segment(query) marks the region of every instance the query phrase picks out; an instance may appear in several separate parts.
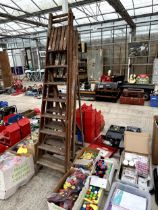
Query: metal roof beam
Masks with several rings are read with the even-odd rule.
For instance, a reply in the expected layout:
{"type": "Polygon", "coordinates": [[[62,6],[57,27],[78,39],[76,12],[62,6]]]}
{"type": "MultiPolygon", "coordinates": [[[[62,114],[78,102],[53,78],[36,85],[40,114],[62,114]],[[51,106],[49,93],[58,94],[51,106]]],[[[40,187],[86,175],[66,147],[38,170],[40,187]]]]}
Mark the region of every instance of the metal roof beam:
{"type": "Polygon", "coordinates": [[[120,0],[106,0],[115,10],[119,15],[120,13],[120,15],[129,25],[132,29],[136,28],[136,25],[129,14],[128,13],[124,6],[123,5],[120,0]]]}
{"type": "MultiPolygon", "coordinates": [[[[48,27],[48,25],[37,21],[34,21],[22,18],[19,16],[15,16],[8,14],[0,12],[0,17],[3,17],[9,19],[11,21],[16,21],[14,20],[21,22],[27,23],[38,26],[47,27],[48,27]]],[[[6,21],[5,20],[1,20],[0,23],[6,23],[6,21]]],[[[8,23],[8,20],[7,21],[8,23]]]]}
{"type": "Polygon", "coordinates": [[[0,4],[1,6],[14,10],[21,12],[24,12],[22,9],[16,8],[9,5],[8,5],[1,3],[0,4]]]}
{"type": "MultiPolygon", "coordinates": [[[[18,16],[19,19],[29,18],[30,17],[37,16],[48,13],[55,12],[62,10],[62,6],[58,6],[56,7],[55,7],[39,11],[31,13],[29,13],[22,15],[18,16]]],[[[69,7],[72,8],[73,8],[85,5],[94,3],[104,1],[102,0],[83,0],[85,1],[80,1],[69,4],[69,7]]],[[[12,21],[8,18],[10,20],[6,20],[0,21],[0,25],[2,23],[4,23],[12,21]]]]}
{"type": "MultiPolygon", "coordinates": [[[[99,25],[103,24],[117,22],[125,20],[122,18],[116,18],[118,19],[105,20],[107,21],[94,22],[90,24],[91,23],[80,24],[76,27],[83,27],[88,26],[99,25]]],[[[132,19],[136,19],[148,17],[158,16],[158,12],[153,13],[143,14],[135,16],[131,16],[132,19]]],[[[151,21],[152,23],[152,20],[151,21]]]]}

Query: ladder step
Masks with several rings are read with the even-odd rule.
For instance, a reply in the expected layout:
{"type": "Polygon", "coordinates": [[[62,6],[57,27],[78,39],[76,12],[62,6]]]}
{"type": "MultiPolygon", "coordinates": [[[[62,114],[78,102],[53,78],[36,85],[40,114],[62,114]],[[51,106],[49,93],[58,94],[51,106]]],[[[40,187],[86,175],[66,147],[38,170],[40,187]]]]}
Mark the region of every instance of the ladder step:
{"type": "Polygon", "coordinates": [[[68,15],[68,13],[64,13],[64,14],[57,15],[52,17],[52,19],[58,19],[56,18],[67,17],[68,15]]]}
{"type": "Polygon", "coordinates": [[[47,69],[54,68],[67,68],[67,65],[47,65],[45,68],[47,69]]]}
{"type": "Polygon", "coordinates": [[[39,149],[54,153],[59,155],[64,156],[65,155],[64,150],[64,148],[59,148],[55,146],[44,144],[42,144],[38,146],[39,149]]]}
{"type": "Polygon", "coordinates": [[[66,85],[66,82],[62,82],[58,81],[60,82],[46,82],[42,84],[47,85],[59,85],[63,86],[66,85]]]}
{"type": "Polygon", "coordinates": [[[59,91],[59,96],[64,97],[68,96],[67,95],[67,93],[60,93],[59,91]]]}
{"type": "Polygon", "coordinates": [[[66,135],[65,132],[58,131],[54,131],[50,129],[44,129],[46,128],[42,129],[41,128],[40,133],[41,133],[49,135],[56,136],[61,138],[65,138],[66,135]]]}
{"type": "Polygon", "coordinates": [[[58,115],[46,113],[44,114],[42,114],[41,117],[54,119],[65,120],[66,118],[67,117],[62,115],[58,115]]]}
{"type": "Polygon", "coordinates": [[[54,98],[47,98],[49,97],[45,98],[44,97],[43,101],[54,102],[65,103],[66,101],[66,99],[54,98]]]}
{"type": "Polygon", "coordinates": [[[65,169],[63,161],[57,158],[51,157],[51,158],[43,156],[37,161],[37,164],[53,169],[58,171],[62,173],[65,173],[65,169]]]}
{"type": "Polygon", "coordinates": [[[54,129],[61,130],[63,131],[65,128],[65,126],[63,122],[55,121],[53,121],[45,125],[46,128],[54,129]]]}
{"type": "Polygon", "coordinates": [[[53,107],[48,109],[47,108],[47,112],[49,112],[54,113],[52,112],[56,113],[60,113],[65,114],[66,113],[66,109],[56,108],[58,107],[53,107]]]}
{"type": "Polygon", "coordinates": [[[46,52],[51,53],[64,53],[64,55],[67,51],[67,49],[64,49],[60,50],[62,49],[58,50],[52,50],[50,49],[46,52]]]}

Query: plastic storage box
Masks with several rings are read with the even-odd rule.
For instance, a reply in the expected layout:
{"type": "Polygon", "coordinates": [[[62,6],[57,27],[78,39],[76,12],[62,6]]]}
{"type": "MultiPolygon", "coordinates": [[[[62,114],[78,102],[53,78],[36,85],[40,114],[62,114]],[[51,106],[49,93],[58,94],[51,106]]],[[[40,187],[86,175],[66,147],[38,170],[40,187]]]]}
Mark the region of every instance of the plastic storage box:
{"type": "Polygon", "coordinates": [[[116,189],[119,189],[130,193],[135,195],[140,196],[147,199],[147,205],[146,210],[151,210],[151,197],[149,193],[144,191],[142,191],[138,189],[131,186],[127,185],[117,182],[114,182],[112,186],[109,194],[105,205],[104,210],[108,210],[109,208],[110,203],[114,193],[116,189]]]}
{"type": "Polygon", "coordinates": [[[150,98],[150,106],[153,107],[158,107],[158,96],[151,95],[150,98]]]}
{"type": "Polygon", "coordinates": [[[152,165],[151,156],[149,156],[150,164],[150,170],[149,168],[150,172],[149,171],[150,175],[150,180],[148,182],[148,186],[145,188],[142,187],[141,189],[138,184],[133,184],[129,182],[121,180],[122,168],[122,164],[123,160],[124,152],[123,152],[120,159],[120,165],[116,175],[116,179],[117,181],[122,183],[125,184],[129,185],[130,186],[135,187],[141,190],[148,192],[152,191],[154,186],[153,179],[153,174],[152,165]]]}

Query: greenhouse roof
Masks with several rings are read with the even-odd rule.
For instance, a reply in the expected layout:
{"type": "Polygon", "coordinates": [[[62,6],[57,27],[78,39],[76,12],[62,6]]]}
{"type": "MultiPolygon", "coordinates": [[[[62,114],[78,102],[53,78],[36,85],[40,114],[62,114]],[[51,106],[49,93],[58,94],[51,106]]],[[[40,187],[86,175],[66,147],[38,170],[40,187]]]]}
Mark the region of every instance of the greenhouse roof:
{"type": "MultiPolygon", "coordinates": [[[[145,27],[148,23],[153,24],[158,22],[158,0],[109,0],[105,1],[99,0],[68,0],[69,7],[71,8],[75,16],[74,24],[78,27],[80,31],[89,30],[100,27],[111,27],[118,26],[122,24],[126,24],[130,25],[128,21],[129,20],[135,24],[139,24],[144,25],[144,31],[145,27]],[[116,7],[118,6],[118,2],[120,2],[124,9],[117,10],[112,7],[112,3],[113,1],[116,7]],[[121,14],[126,12],[127,19],[121,14]]],[[[50,12],[55,15],[63,13],[62,8],[63,3],[67,1],[65,0],[14,0],[0,0],[0,38],[7,37],[19,36],[28,35],[34,33],[38,33],[47,30],[48,16],[50,12]]],[[[155,26],[155,30],[158,30],[157,24],[155,26]]]]}

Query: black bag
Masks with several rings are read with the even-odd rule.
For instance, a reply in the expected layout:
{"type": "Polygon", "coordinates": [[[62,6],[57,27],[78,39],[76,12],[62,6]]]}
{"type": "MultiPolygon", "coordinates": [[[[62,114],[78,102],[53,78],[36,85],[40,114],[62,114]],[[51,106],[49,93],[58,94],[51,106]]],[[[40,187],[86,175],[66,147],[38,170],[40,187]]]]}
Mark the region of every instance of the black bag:
{"type": "Polygon", "coordinates": [[[141,128],[131,126],[127,126],[127,129],[125,130],[132,132],[136,132],[141,133],[141,128]]]}
{"type": "Polygon", "coordinates": [[[17,107],[15,105],[6,107],[0,109],[0,119],[4,119],[2,118],[11,114],[17,113],[17,107]]]}
{"type": "Polygon", "coordinates": [[[120,144],[120,142],[124,140],[124,137],[125,127],[113,125],[111,125],[106,134],[105,139],[110,142],[110,143],[112,147],[116,147],[118,148],[120,144]]]}

